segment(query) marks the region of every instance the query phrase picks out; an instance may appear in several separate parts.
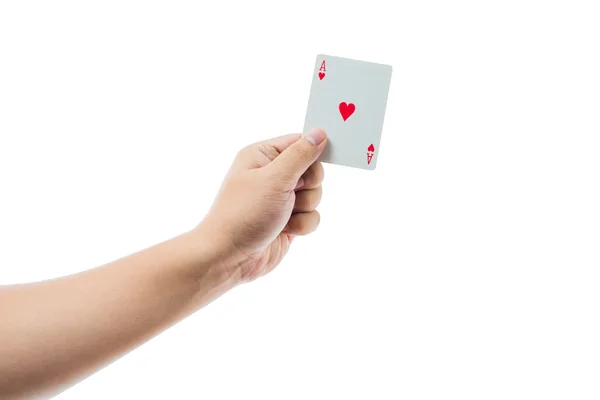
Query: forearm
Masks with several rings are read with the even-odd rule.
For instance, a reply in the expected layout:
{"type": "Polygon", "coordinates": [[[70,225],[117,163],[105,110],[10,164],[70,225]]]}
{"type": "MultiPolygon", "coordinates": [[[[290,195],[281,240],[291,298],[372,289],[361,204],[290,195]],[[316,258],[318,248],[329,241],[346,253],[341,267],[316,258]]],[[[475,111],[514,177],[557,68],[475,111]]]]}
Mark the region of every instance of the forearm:
{"type": "Polygon", "coordinates": [[[36,393],[62,390],[132,349],[209,302],[238,283],[237,260],[231,259],[233,253],[225,250],[200,231],[193,231],[104,266],[71,276],[44,282],[0,288],[0,398],[11,398],[36,393]]]}

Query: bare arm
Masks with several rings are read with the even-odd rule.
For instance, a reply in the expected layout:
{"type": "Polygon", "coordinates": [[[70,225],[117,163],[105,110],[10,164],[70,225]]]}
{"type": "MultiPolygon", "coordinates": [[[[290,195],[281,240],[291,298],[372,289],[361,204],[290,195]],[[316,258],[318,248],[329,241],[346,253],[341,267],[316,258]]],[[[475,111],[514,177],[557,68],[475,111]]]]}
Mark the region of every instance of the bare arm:
{"type": "Polygon", "coordinates": [[[47,398],[63,390],[141,344],[235,286],[266,274],[278,264],[286,253],[294,237],[312,232],[319,224],[319,215],[315,209],[321,198],[322,165],[315,162],[325,145],[324,131],[315,131],[307,140],[299,135],[288,135],[249,146],[238,154],[208,215],[198,227],[175,238],[106,265],[74,275],[42,282],[0,287],[0,399],[47,398]]]}
{"type": "Polygon", "coordinates": [[[28,396],[45,390],[60,391],[152,337],[177,321],[201,307],[240,282],[240,270],[235,267],[238,262],[226,248],[203,241],[203,231],[198,229],[104,266],[67,277],[31,284],[0,287],[0,398],[14,398],[18,395],[28,396]]]}

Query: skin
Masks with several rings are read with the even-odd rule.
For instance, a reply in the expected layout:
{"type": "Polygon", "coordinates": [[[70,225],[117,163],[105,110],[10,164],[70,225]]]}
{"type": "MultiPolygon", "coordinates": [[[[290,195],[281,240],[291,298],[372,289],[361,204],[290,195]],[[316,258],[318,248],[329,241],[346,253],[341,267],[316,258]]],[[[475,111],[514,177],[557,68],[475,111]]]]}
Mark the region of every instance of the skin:
{"type": "Polygon", "coordinates": [[[0,399],[24,399],[52,397],[133,349],[238,285],[265,275],[276,267],[286,254],[295,237],[311,233],[317,228],[320,218],[316,208],[321,199],[322,165],[316,161],[326,145],[326,133],[318,128],[305,135],[295,134],[283,136],[248,146],[238,153],[207,216],[197,227],[167,241],[102,266],[73,275],[47,281],[20,285],[0,286],[0,399]]]}

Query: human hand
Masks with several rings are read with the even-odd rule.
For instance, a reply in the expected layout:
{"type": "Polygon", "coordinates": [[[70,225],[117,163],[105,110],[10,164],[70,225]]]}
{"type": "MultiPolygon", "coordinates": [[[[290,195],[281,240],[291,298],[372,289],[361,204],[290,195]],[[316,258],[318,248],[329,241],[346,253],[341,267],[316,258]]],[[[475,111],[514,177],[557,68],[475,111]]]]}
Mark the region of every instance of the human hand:
{"type": "Polygon", "coordinates": [[[315,210],[321,199],[322,190],[321,185],[324,174],[322,163],[316,161],[326,145],[326,133],[320,129],[315,129],[304,135],[296,134],[286,135],[250,145],[239,152],[235,159],[229,172],[224,181],[211,209],[199,228],[206,228],[217,241],[225,246],[223,251],[235,253],[239,261],[235,263],[240,270],[242,281],[250,281],[273,270],[286,254],[294,237],[311,233],[317,228],[321,215],[315,210]]]}

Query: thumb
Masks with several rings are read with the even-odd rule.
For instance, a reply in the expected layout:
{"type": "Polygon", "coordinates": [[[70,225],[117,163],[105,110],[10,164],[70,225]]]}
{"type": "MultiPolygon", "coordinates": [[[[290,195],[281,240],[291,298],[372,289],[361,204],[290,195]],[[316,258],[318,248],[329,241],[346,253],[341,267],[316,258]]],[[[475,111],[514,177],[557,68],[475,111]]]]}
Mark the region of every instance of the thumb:
{"type": "Polygon", "coordinates": [[[298,140],[292,144],[286,149],[269,164],[269,168],[274,170],[276,174],[281,175],[281,177],[295,184],[304,173],[319,157],[326,145],[326,134],[324,129],[316,128],[309,131],[298,140]]]}

